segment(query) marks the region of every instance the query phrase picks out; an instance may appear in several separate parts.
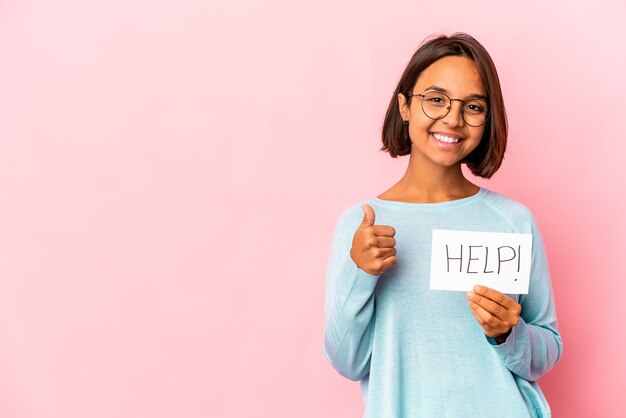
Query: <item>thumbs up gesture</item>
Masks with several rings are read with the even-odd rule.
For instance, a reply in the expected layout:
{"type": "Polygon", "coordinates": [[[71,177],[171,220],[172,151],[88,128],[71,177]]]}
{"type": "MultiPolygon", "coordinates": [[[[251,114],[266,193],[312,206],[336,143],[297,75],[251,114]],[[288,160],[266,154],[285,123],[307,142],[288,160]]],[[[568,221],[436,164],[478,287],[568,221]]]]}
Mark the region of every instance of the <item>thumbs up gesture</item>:
{"type": "Polygon", "coordinates": [[[364,214],[363,221],[355,232],[350,253],[351,258],[360,269],[372,275],[380,275],[386,270],[394,266],[397,262],[395,246],[396,242],[394,238],[395,230],[392,226],[378,225],[374,225],[375,219],[375,212],[368,204],[363,206],[364,214]]]}

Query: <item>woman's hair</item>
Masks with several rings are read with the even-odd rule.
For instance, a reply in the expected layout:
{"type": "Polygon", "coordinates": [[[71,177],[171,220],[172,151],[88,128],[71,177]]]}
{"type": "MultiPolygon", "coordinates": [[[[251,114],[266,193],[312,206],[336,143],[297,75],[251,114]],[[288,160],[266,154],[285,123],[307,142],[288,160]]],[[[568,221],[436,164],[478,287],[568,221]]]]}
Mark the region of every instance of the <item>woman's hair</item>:
{"type": "Polygon", "coordinates": [[[451,36],[440,35],[423,43],[415,53],[408,64],[392,96],[385,118],[382,130],[382,136],[383,146],[380,150],[389,152],[390,156],[395,157],[410,154],[411,146],[408,130],[408,125],[404,125],[400,112],[398,101],[398,93],[402,93],[407,98],[407,105],[411,104],[412,90],[422,72],[434,62],[446,56],[463,56],[473,61],[476,65],[485,89],[488,100],[488,118],[481,141],[477,147],[462,162],[466,163],[474,175],[486,178],[490,178],[499,168],[502,162],[506,148],[508,127],[505,109],[500,84],[495,66],[490,56],[484,47],[470,35],[463,33],[456,33],[451,36]]]}

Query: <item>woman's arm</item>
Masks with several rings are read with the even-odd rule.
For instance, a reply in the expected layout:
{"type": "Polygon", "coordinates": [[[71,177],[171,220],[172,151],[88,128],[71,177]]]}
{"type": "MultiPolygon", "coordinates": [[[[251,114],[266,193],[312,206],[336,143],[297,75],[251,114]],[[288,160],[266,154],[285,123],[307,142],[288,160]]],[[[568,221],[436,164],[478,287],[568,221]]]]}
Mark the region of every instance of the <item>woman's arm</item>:
{"type": "Polygon", "coordinates": [[[350,252],[353,236],[360,223],[359,213],[352,208],[344,212],[340,217],[335,228],[327,270],[325,306],[326,323],[324,341],[324,355],[334,368],[342,375],[352,380],[360,380],[369,373],[375,312],[374,301],[374,292],[379,275],[372,275],[358,268],[350,256],[350,252]]]}
{"type": "Polygon", "coordinates": [[[553,368],[562,356],[562,339],[557,327],[557,320],[553,292],[544,244],[534,217],[530,216],[530,229],[533,235],[531,277],[529,293],[525,295],[520,295],[519,300],[521,311],[518,324],[512,327],[505,341],[499,344],[493,337],[485,336],[510,371],[527,380],[534,381],[553,368]]]}

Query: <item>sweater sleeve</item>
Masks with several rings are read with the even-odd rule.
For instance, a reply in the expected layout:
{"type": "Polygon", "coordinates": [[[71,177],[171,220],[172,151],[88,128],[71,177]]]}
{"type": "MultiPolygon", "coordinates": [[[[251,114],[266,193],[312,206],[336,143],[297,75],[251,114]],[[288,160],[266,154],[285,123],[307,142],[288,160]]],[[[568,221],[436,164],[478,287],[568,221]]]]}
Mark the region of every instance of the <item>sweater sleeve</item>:
{"type": "Polygon", "coordinates": [[[355,208],[350,208],[339,217],[333,237],[327,269],[325,304],[325,316],[324,355],[333,367],[342,375],[352,380],[360,380],[369,373],[375,313],[374,294],[379,275],[372,275],[358,268],[350,256],[350,252],[353,236],[361,220],[356,214],[355,208]]]}
{"type": "Polygon", "coordinates": [[[486,336],[488,341],[510,371],[529,381],[534,381],[552,369],[560,359],[562,355],[562,340],[557,328],[557,322],[554,298],[547,259],[544,244],[534,217],[530,214],[530,218],[525,229],[530,231],[533,235],[531,271],[529,293],[518,297],[521,308],[520,322],[512,328],[511,332],[504,343],[497,345],[495,339],[486,336]]]}

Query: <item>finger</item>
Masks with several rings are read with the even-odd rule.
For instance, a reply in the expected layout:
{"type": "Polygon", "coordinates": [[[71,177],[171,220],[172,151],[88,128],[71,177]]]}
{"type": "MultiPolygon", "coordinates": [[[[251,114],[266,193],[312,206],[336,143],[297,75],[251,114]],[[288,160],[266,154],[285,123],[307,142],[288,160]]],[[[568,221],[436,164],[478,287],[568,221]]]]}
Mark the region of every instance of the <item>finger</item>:
{"type": "Polygon", "coordinates": [[[373,248],[377,248],[379,244],[379,238],[375,236],[369,236],[369,237],[365,239],[364,246],[367,249],[373,248]]]}
{"type": "Polygon", "coordinates": [[[381,248],[389,247],[393,247],[396,245],[396,241],[393,237],[383,236],[379,236],[377,237],[378,245],[381,248]]]}
{"type": "Polygon", "coordinates": [[[503,306],[508,309],[516,308],[517,302],[513,299],[506,295],[494,289],[481,285],[476,285],[473,290],[477,295],[483,296],[503,306]]]}
{"type": "Polygon", "coordinates": [[[484,322],[483,318],[479,315],[476,309],[476,307],[472,307],[470,302],[470,310],[472,314],[485,333],[486,334],[490,336],[492,336],[500,334],[499,332],[484,322]]]}
{"type": "Polygon", "coordinates": [[[513,313],[503,306],[492,300],[480,295],[470,291],[466,293],[467,300],[475,303],[488,312],[501,320],[505,321],[509,319],[513,316],[513,313]]]}
{"type": "Polygon", "coordinates": [[[375,225],[371,227],[373,231],[376,236],[384,236],[393,237],[395,234],[395,230],[393,227],[384,225],[375,225]]]}
{"type": "Polygon", "coordinates": [[[361,226],[370,226],[374,225],[375,219],[375,214],[374,210],[367,204],[362,206],[364,214],[362,221],[361,226]]]}
{"type": "Polygon", "coordinates": [[[391,256],[387,258],[385,258],[382,262],[383,270],[386,270],[396,265],[397,263],[397,257],[395,256],[391,256]]]}
{"type": "Polygon", "coordinates": [[[386,248],[379,248],[378,250],[377,257],[383,258],[383,259],[387,258],[391,256],[395,256],[397,253],[396,249],[393,247],[390,247],[386,248]]]}
{"type": "Polygon", "coordinates": [[[502,331],[505,332],[519,323],[519,317],[520,311],[515,311],[509,310],[490,300],[476,295],[471,292],[468,292],[468,300],[471,307],[473,303],[500,321],[500,326],[502,331]],[[475,301],[480,298],[477,302],[475,301]]]}
{"type": "Polygon", "coordinates": [[[501,334],[507,331],[502,329],[507,325],[501,322],[498,318],[492,315],[478,304],[469,301],[472,313],[478,322],[488,335],[492,336],[501,334]]]}

